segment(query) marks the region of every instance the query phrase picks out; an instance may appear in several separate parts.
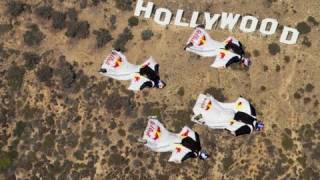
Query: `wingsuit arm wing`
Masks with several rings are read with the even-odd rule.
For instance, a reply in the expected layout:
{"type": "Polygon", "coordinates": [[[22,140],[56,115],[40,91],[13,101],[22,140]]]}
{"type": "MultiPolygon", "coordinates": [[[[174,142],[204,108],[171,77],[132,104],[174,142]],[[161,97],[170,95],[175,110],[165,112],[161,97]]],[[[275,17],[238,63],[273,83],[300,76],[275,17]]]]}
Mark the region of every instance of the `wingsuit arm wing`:
{"type": "Polygon", "coordinates": [[[142,68],[146,66],[150,67],[153,71],[157,71],[156,67],[158,64],[155,59],[151,56],[151,57],[148,58],[144,63],[140,65],[140,68],[142,68]]]}
{"type": "Polygon", "coordinates": [[[119,80],[130,80],[132,74],[139,72],[139,66],[129,63],[126,57],[120,52],[115,50],[111,50],[113,51],[104,59],[103,64],[102,64],[100,69],[104,71],[100,71],[101,74],[105,76],[113,78],[119,80]]]}
{"type": "Polygon", "coordinates": [[[189,137],[193,139],[194,140],[196,140],[196,134],[193,130],[186,126],[185,125],[181,131],[180,130],[179,136],[183,138],[185,137],[189,137]]]}

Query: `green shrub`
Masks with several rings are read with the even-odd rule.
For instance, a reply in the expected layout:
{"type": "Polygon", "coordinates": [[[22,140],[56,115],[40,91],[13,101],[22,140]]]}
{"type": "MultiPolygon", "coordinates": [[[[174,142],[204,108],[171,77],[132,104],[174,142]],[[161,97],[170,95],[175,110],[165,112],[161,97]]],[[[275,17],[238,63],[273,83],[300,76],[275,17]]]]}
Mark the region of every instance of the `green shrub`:
{"type": "Polygon", "coordinates": [[[67,37],[72,38],[77,38],[84,39],[88,37],[90,33],[89,29],[90,27],[88,21],[82,21],[78,22],[70,22],[68,25],[67,32],[65,34],[67,37]]]}
{"type": "Polygon", "coordinates": [[[299,22],[296,27],[297,29],[300,33],[301,34],[309,34],[307,33],[311,32],[311,27],[305,22],[299,22]]]}
{"type": "Polygon", "coordinates": [[[77,75],[73,68],[73,67],[67,60],[66,62],[65,56],[60,56],[59,58],[59,62],[58,67],[56,70],[56,74],[59,76],[61,81],[60,80],[61,87],[65,89],[69,89],[69,88],[73,87],[76,81],[77,75]]]}
{"type": "Polygon", "coordinates": [[[275,55],[279,53],[280,51],[280,46],[276,43],[272,43],[268,45],[268,48],[269,52],[271,55],[275,55]]]}
{"type": "Polygon", "coordinates": [[[91,0],[93,5],[96,6],[101,2],[106,2],[106,0],[91,0]]]}
{"type": "Polygon", "coordinates": [[[116,7],[121,10],[132,10],[132,0],[116,0],[116,7]]]}
{"type": "Polygon", "coordinates": [[[78,82],[80,87],[82,88],[86,88],[88,83],[89,83],[90,78],[82,72],[83,73],[79,73],[79,82],[78,82]]]}
{"type": "Polygon", "coordinates": [[[127,26],[123,31],[118,37],[116,41],[114,42],[113,46],[114,48],[119,50],[122,51],[126,51],[126,50],[125,46],[127,42],[133,38],[133,36],[131,31],[127,26]]]}
{"type": "Polygon", "coordinates": [[[24,36],[24,42],[29,46],[36,46],[40,45],[41,41],[45,38],[45,35],[41,32],[36,24],[34,24],[30,26],[28,31],[24,33],[23,38],[24,36]]]}
{"type": "Polygon", "coordinates": [[[42,65],[38,70],[36,73],[37,79],[41,82],[43,82],[49,85],[52,77],[53,75],[53,70],[50,66],[46,65],[42,65]]]}
{"type": "Polygon", "coordinates": [[[229,154],[225,155],[224,159],[222,161],[224,171],[226,171],[230,168],[234,161],[232,157],[232,154],[229,154]]]}
{"type": "Polygon", "coordinates": [[[52,14],[52,26],[54,29],[58,29],[60,30],[64,28],[65,28],[66,24],[66,14],[62,12],[56,11],[55,10],[52,14]]]}
{"type": "Polygon", "coordinates": [[[108,165],[111,166],[120,166],[126,164],[126,159],[119,154],[115,153],[114,153],[110,155],[108,161],[108,165]]]}
{"type": "Polygon", "coordinates": [[[292,150],[294,144],[293,141],[290,136],[285,133],[283,133],[282,136],[282,141],[281,143],[284,149],[287,150],[292,150]]]}
{"type": "Polygon", "coordinates": [[[45,137],[45,138],[43,142],[43,148],[47,150],[52,149],[54,148],[55,142],[55,136],[50,134],[46,136],[45,137]]]}
{"type": "Polygon", "coordinates": [[[314,26],[318,26],[319,24],[319,23],[314,17],[310,16],[309,16],[307,20],[308,22],[313,24],[314,26]]]}
{"type": "Polygon", "coordinates": [[[185,92],[183,87],[180,87],[177,93],[179,96],[184,96],[185,92]]]}
{"type": "Polygon", "coordinates": [[[11,30],[13,27],[11,24],[0,24],[0,37],[11,30]]]}
{"type": "Polygon", "coordinates": [[[87,6],[87,0],[80,0],[80,7],[81,9],[85,9],[87,6]]]}
{"type": "Polygon", "coordinates": [[[73,8],[71,9],[69,9],[67,13],[67,16],[70,21],[77,21],[78,19],[78,15],[77,11],[73,8]]]}
{"type": "Polygon", "coordinates": [[[0,150],[0,172],[1,172],[5,171],[13,166],[13,163],[16,158],[17,158],[18,154],[16,151],[5,152],[0,150]]]}
{"type": "Polygon", "coordinates": [[[135,26],[137,26],[139,23],[139,19],[137,17],[133,16],[129,18],[128,21],[128,25],[132,27],[135,26]]]}
{"type": "Polygon", "coordinates": [[[105,29],[101,28],[101,29],[95,31],[92,33],[96,35],[96,44],[98,48],[104,47],[105,45],[113,39],[109,31],[105,29]]]}
{"type": "Polygon", "coordinates": [[[16,123],[16,128],[14,130],[14,135],[18,137],[20,137],[24,131],[24,130],[27,125],[28,124],[22,121],[20,121],[16,123]]]}
{"type": "Polygon", "coordinates": [[[23,52],[23,57],[25,61],[25,63],[24,63],[26,68],[29,70],[30,70],[34,69],[37,64],[39,64],[39,63],[41,59],[41,57],[37,54],[33,52],[25,52],[24,54],[23,52]]]}
{"type": "Polygon", "coordinates": [[[37,16],[38,16],[44,19],[48,20],[52,17],[52,13],[54,12],[53,8],[50,6],[44,5],[46,6],[43,6],[36,8],[35,12],[37,16]]]}
{"type": "Polygon", "coordinates": [[[24,119],[29,120],[34,118],[35,116],[36,118],[36,113],[40,110],[35,107],[30,107],[30,105],[28,104],[24,106],[21,112],[24,118],[24,119]]]}
{"type": "Polygon", "coordinates": [[[152,31],[148,29],[143,31],[142,30],[141,36],[144,41],[151,39],[152,36],[154,35],[152,31]]]}
{"type": "Polygon", "coordinates": [[[2,62],[10,56],[6,49],[3,47],[3,44],[0,44],[0,62],[2,62]]]}
{"type": "Polygon", "coordinates": [[[8,83],[8,86],[13,90],[18,90],[22,87],[24,75],[25,74],[25,70],[22,68],[14,64],[15,65],[10,66],[10,68],[8,69],[6,78],[8,83]]]}
{"type": "Polygon", "coordinates": [[[30,6],[26,4],[19,1],[9,1],[7,9],[7,11],[10,15],[15,17],[18,16],[24,11],[30,8],[30,6]]]}
{"type": "Polygon", "coordinates": [[[110,20],[112,30],[113,29],[117,28],[116,27],[116,25],[117,17],[115,15],[111,15],[110,20]]]}

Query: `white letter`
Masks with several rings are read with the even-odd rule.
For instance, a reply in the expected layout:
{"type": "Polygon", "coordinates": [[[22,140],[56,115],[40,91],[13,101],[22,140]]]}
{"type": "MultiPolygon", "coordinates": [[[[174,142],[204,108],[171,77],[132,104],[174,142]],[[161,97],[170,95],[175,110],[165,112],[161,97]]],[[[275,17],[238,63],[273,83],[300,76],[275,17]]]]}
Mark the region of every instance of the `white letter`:
{"type": "Polygon", "coordinates": [[[219,20],[220,14],[214,14],[212,18],[210,14],[211,13],[205,12],[204,11],[205,20],[206,24],[205,29],[210,30],[211,30],[214,23],[217,22],[218,18],[219,20]]]}
{"type": "Polygon", "coordinates": [[[163,8],[158,8],[155,13],[154,21],[157,23],[161,25],[168,25],[170,22],[172,15],[171,11],[167,9],[163,8]],[[162,21],[161,18],[163,12],[165,17],[162,21]]]}
{"type": "Polygon", "coordinates": [[[280,38],[280,42],[282,43],[289,44],[296,44],[299,34],[299,31],[293,28],[292,28],[285,26],[283,30],[282,34],[280,38]],[[289,32],[291,35],[291,39],[288,40],[289,32]]]}
{"type": "Polygon", "coordinates": [[[228,26],[228,28],[231,32],[234,26],[237,22],[240,16],[240,14],[235,14],[235,16],[233,16],[233,13],[230,13],[222,12],[221,24],[221,28],[224,29],[228,26]]]}
{"type": "Polygon", "coordinates": [[[180,26],[186,27],[190,25],[189,24],[185,22],[181,22],[181,20],[183,16],[184,11],[182,9],[178,9],[177,12],[175,19],[175,25],[180,26]]]}
{"type": "Polygon", "coordinates": [[[242,19],[240,26],[240,30],[247,33],[250,33],[255,31],[258,23],[258,19],[256,17],[250,16],[244,16],[242,19]],[[247,27],[248,23],[249,22],[251,21],[251,23],[249,27],[247,27]]]}
{"type": "Polygon", "coordinates": [[[198,26],[197,21],[199,16],[199,12],[198,11],[194,11],[191,18],[190,23],[190,27],[192,28],[196,28],[194,27],[198,26]]]}
{"type": "Polygon", "coordinates": [[[154,5],[153,2],[148,2],[146,7],[143,7],[143,0],[138,0],[138,2],[137,2],[134,14],[136,16],[140,16],[142,11],[145,11],[144,16],[144,18],[150,18],[151,16],[152,10],[154,5]]]}
{"type": "Polygon", "coordinates": [[[278,26],[278,21],[274,19],[268,18],[264,19],[261,23],[260,28],[260,32],[265,35],[271,35],[275,33],[278,26]],[[269,30],[267,30],[268,25],[270,22],[271,26],[269,30]]]}

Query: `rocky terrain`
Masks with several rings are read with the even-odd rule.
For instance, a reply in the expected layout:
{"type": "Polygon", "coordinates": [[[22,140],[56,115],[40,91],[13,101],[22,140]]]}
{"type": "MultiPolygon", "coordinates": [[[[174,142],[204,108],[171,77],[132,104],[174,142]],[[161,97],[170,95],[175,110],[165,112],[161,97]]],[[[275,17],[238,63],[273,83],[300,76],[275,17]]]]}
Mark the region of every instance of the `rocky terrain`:
{"type": "MultiPolygon", "coordinates": [[[[174,11],[179,8],[184,9],[189,16],[194,10],[218,13],[222,11],[253,15],[263,19],[268,17],[278,19],[280,26],[286,25],[297,28],[301,33],[297,45],[286,45],[279,42],[280,33],[269,37],[264,37],[259,33],[245,34],[235,28],[232,35],[240,40],[246,47],[246,51],[254,62],[249,71],[234,65],[231,70],[218,70],[209,67],[213,59],[199,57],[182,50],[193,29],[173,26],[161,27],[152,20],[133,17],[133,12],[136,2],[129,0],[0,0],[0,7],[0,160],[0,179],[163,179],[296,179],[315,180],[320,179],[320,116],[319,112],[320,88],[320,51],[320,0],[297,1],[291,0],[268,0],[246,1],[208,0],[204,1],[186,0],[153,0],[157,7],[166,7],[174,11]],[[240,95],[251,100],[258,111],[258,118],[264,121],[266,127],[263,132],[235,138],[225,131],[212,130],[203,126],[196,125],[190,121],[193,104],[198,95],[203,92],[213,94],[218,100],[233,101],[240,95]],[[212,155],[209,161],[189,160],[179,165],[167,162],[170,154],[152,152],[136,141],[142,135],[149,115],[157,115],[169,130],[177,132],[186,124],[201,134],[203,147],[212,155]],[[116,81],[102,76],[97,72],[103,60],[112,48],[120,48],[132,63],[141,63],[151,55],[159,62],[161,75],[168,85],[162,90],[151,89],[135,94],[127,90],[128,82],[116,81]]],[[[215,39],[221,41],[230,35],[229,31],[216,28],[209,32],[215,39]]]]}

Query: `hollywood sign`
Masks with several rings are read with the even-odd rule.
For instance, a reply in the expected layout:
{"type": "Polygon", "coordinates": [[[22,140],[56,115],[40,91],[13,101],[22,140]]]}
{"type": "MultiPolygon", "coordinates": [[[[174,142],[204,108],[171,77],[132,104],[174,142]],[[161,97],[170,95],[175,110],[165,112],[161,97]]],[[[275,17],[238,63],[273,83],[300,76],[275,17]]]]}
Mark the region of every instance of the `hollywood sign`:
{"type": "MultiPolygon", "coordinates": [[[[236,14],[223,12],[220,14],[212,14],[208,12],[203,12],[205,29],[211,30],[215,24],[218,25],[220,20],[220,29],[227,29],[231,32],[235,26],[241,19],[240,26],[240,31],[247,33],[252,33],[258,30],[261,34],[265,36],[269,36],[275,34],[279,24],[276,19],[268,18],[262,20],[258,29],[259,19],[256,17],[248,15],[241,17],[241,14],[236,14]]],[[[194,11],[189,22],[183,22],[184,10],[178,9],[175,15],[174,21],[174,25],[178,26],[194,28],[199,25],[198,22],[199,16],[201,15],[198,11],[194,11]]],[[[169,9],[160,7],[156,9],[154,15],[154,19],[155,23],[165,26],[169,25],[172,20],[174,15],[169,9]]],[[[279,42],[287,44],[296,44],[299,36],[299,30],[285,26],[284,25],[279,42]]],[[[148,2],[145,4],[143,0],[138,0],[136,4],[134,15],[137,16],[141,16],[142,12],[144,13],[144,18],[148,19],[151,18],[154,6],[154,2],[148,2]]]]}

